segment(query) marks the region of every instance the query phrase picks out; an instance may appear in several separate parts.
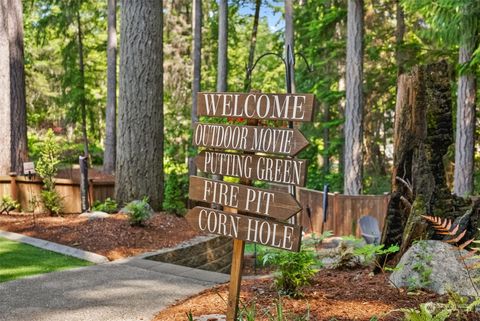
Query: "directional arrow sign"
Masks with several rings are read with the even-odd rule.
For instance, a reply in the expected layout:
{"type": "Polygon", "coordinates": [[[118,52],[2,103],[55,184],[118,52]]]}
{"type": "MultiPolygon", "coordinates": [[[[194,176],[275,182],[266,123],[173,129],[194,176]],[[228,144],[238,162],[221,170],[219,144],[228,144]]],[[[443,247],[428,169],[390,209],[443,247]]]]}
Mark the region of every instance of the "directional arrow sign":
{"type": "Polygon", "coordinates": [[[315,102],[313,94],[274,94],[252,93],[197,93],[197,99],[198,103],[197,112],[197,116],[208,116],[257,119],[280,120],[300,121],[307,122],[312,120],[313,110],[315,102]]]}
{"type": "Polygon", "coordinates": [[[280,158],[255,155],[228,153],[224,153],[208,151],[203,151],[195,157],[194,161],[198,169],[206,173],[237,177],[256,180],[270,181],[271,182],[301,186],[305,186],[305,180],[307,161],[302,159],[298,159],[280,158]]]}
{"type": "Polygon", "coordinates": [[[235,150],[240,150],[252,152],[274,153],[294,156],[309,144],[309,143],[298,129],[284,129],[268,127],[244,126],[209,124],[196,123],[194,127],[193,144],[195,146],[235,150]]]}
{"type": "Polygon", "coordinates": [[[231,237],[242,240],[262,244],[264,245],[298,252],[300,247],[301,235],[301,226],[237,214],[201,207],[195,207],[188,212],[186,218],[192,227],[202,232],[231,237]]]}
{"type": "Polygon", "coordinates": [[[208,203],[213,203],[235,208],[239,210],[257,214],[281,220],[286,220],[298,212],[302,209],[298,202],[288,193],[277,191],[271,191],[267,189],[255,188],[249,186],[213,180],[195,176],[190,176],[189,193],[189,198],[194,200],[201,201],[208,203]]]}

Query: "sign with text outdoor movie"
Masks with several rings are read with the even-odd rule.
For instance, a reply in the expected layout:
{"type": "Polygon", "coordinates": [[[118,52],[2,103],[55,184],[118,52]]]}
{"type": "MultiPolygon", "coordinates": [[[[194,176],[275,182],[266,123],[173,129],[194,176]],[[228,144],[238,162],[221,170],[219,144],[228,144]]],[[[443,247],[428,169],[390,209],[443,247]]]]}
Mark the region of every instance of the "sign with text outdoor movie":
{"type": "Polygon", "coordinates": [[[194,124],[193,133],[193,145],[204,148],[194,160],[198,169],[205,173],[240,178],[240,184],[227,182],[195,176],[190,177],[189,198],[196,201],[224,206],[225,210],[212,209],[198,206],[190,210],[187,216],[188,222],[199,231],[230,237],[239,240],[256,243],[292,251],[300,251],[302,226],[285,222],[302,209],[294,197],[288,193],[249,186],[252,180],[257,180],[299,186],[305,186],[307,164],[306,160],[292,158],[308,145],[308,141],[297,128],[278,128],[264,125],[255,127],[259,121],[282,121],[307,122],[312,120],[315,101],[313,94],[217,93],[197,93],[198,116],[233,118],[248,120],[249,125],[240,125],[201,123],[194,124]]]}

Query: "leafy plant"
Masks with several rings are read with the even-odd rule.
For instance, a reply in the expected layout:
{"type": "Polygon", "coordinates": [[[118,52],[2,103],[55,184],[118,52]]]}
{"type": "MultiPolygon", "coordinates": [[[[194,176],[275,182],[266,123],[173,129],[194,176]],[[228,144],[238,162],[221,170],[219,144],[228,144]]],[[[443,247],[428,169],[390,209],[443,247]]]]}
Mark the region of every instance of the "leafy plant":
{"type": "Polygon", "coordinates": [[[116,213],[118,209],[118,205],[116,201],[111,199],[112,198],[106,198],[104,202],[96,201],[94,203],[92,209],[95,211],[100,211],[108,213],[116,213]]]}
{"type": "Polygon", "coordinates": [[[268,311],[265,316],[267,316],[269,321],[309,321],[310,319],[310,310],[308,306],[306,311],[305,315],[288,315],[288,318],[284,310],[283,305],[283,300],[281,296],[275,301],[275,313],[273,314],[268,311]]]}
{"type": "Polygon", "coordinates": [[[237,320],[240,321],[256,321],[256,316],[257,314],[256,305],[254,301],[249,305],[244,304],[246,303],[240,302],[241,305],[238,314],[237,320]]]}
{"type": "Polygon", "coordinates": [[[186,196],[188,193],[188,180],[187,182],[188,175],[178,175],[174,170],[170,174],[166,175],[165,189],[164,194],[164,200],[162,205],[164,210],[173,213],[177,215],[181,215],[185,214],[186,210],[186,203],[187,199],[186,196]]]}
{"type": "Polygon", "coordinates": [[[404,321],[445,321],[452,314],[452,310],[450,308],[443,305],[436,305],[431,302],[426,303],[421,303],[418,309],[410,308],[412,309],[400,309],[404,314],[404,321]]]}
{"type": "Polygon", "coordinates": [[[0,214],[4,213],[9,214],[10,211],[20,209],[20,205],[17,201],[13,200],[10,196],[6,195],[7,196],[3,196],[1,201],[0,204],[0,214]]]}
{"type": "Polygon", "coordinates": [[[362,255],[367,263],[373,263],[383,272],[390,269],[386,267],[387,259],[381,261],[386,263],[379,263],[376,257],[381,256],[389,257],[388,255],[398,252],[400,248],[398,245],[392,245],[387,248],[382,244],[380,245],[371,244],[367,244],[363,246],[354,250],[355,255],[362,255]]]}
{"type": "Polygon", "coordinates": [[[58,170],[58,166],[60,162],[59,155],[60,151],[60,147],[55,138],[55,134],[51,128],[47,132],[46,137],[40,148],[40,157],[37,163],[36,170],[43,181],[43,189],[41,193],[41,198],[46,209],[52,214],[58,215],[61,211],[62,207],[62,199],[55,189],[54,177],[56,176],[58,170]]]}
{"type": "Polygon", "coordinates": [[[129,216],[130,224],[134,226],[144,226],[145,222],[153,215],[153,211],[148,202],[150,200],[145,196],[142,200],[138,201],[138,200],[130,202],[125,207],[129,216]]]}
{"type": "Polygon", "coordinates": [[[266,253],[263,257],[263,263],[276,266],[275,277],[275,283],[278,289],[282,291],[283,294],[295,297],[301,296],[300,288],[309,284],[310,280],[315,274],[317,270],[315,267],[322,264],[317,260],[313,251],[303,246],[299,252],[294,252],[279,250],[273,250],[266,253]]]}
{"type": "Polygon", "coordinates": [[[187,320],[190,321],[194,321],[194,319],[193,315],[191,311],[190,310],[187,314],[186,312],[187,318],[187,320]]]}

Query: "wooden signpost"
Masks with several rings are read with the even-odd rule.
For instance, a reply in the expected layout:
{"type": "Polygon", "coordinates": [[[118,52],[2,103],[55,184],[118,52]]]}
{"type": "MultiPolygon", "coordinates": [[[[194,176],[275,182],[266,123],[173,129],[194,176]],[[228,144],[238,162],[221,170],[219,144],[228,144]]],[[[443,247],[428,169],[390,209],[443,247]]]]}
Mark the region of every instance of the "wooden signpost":
{"type": "Polygon", "coordinates": [[[244,126],[205,123],[195,123],[193,135],[193,145],[207,148],[199,153],[195,159],[195,163],[200,171],[207,173],[240,178],[240,184],[231,183],[194,176],[190,176],[189,199],[225,206],[225,211],[198,206],[190,210],[186,217],[189,223],[199,231],[233,238],[233,252],[227,315],[227,321],[235,321],[237,314],[245,241],[292,251],[300,251],[302,226],[284,222],[301,210],[300,204],[288,193],[249,186],[252,180],[260,180],[304,187],[307,164],[306,160],[291,158],[273,157],[265,154],[277,154],[294,156],[308,145],[308,142],[298,129],[257,126],[257,120],[283,120],[303,122],[312,121],[314,105],[314,96],[310,94],[214,93],[198,93],[198,116],[226,117],[247,119],[248,125],[244,126]],[[213,151],[208,148],[244,152],[237,153],[213,151]]]}
{"type": "Polygon", "coordinates": [[[217,181],[191,175],[189,185],[189,198],[193,200],[218,204],[223,206],[235,208],[239,210],[281,220],[287,220],[302,209],[296,199],[292,197],[289,193],[278,191],[274,191],[237,184],[229,183],[221,181],[217,181]]]}
{"type": "Polygon", "coordinates": [[[267,181],[277,183],[294,185],[299,186],[305,186],[306,178],[307,161],[299,159],[283,158],[244,154],[215,152],[206,150],[201,152],[195,157],[194,161],[198,169],[206,173],[257,180],[267,181]]]}
{"type": "Polygon", "coordinates": [[[202,116],[207,116],[251,119],[268,120],[285,120],[301,122],[308,122],[312,121],[314,106],[315,102],[313,94],[274,94],[252,93],[197,93],[198,107],[197,115],[202,116]]]}
{"type": "Polygon", "coordinates": [[[297,154],[309,144],[305,137],[302,135],[298,129],[286,129],[267,127],[245,126],[210,124],[195,123],[193,133],[193,145],[198,147],[217,148],[229,150],[239,150],[243,151],[281,154],[293,156],[297,154]]]}

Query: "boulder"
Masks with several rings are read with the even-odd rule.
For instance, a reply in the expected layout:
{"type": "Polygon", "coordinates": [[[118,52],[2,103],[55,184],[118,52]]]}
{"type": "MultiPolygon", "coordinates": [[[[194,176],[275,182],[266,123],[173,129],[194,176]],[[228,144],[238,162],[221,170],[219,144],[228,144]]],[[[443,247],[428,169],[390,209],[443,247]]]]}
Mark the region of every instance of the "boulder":
{"type": "MultiPolygon", "coordinates": [[[[441,241],[430,240],[414,243],[402,257],[397,266],[397,270],[390,275],[390,281],[398,287],[417,288],[423,288],[439,294],[445,294],[448,290],[452,290],[461,295],[468,296],[478,296],[475,286],[471,280],[480,274],[474,270],[469,270],[471,279],[460,257],[466,255],[468,252],[464,250],[460,250],[456,247],[441,241]]],[[[467,266],[479,262],[477,259],[466,259],[467,266]]]]}
{"type": "Polygon", "coordinates": [[[110,214],[100,211],[95,211],[91,212],[86,212],[79,215],[81,217],[85,217],[89,219],[87,220],[91,220],[102,219],[110,217],[110,214]]]}

